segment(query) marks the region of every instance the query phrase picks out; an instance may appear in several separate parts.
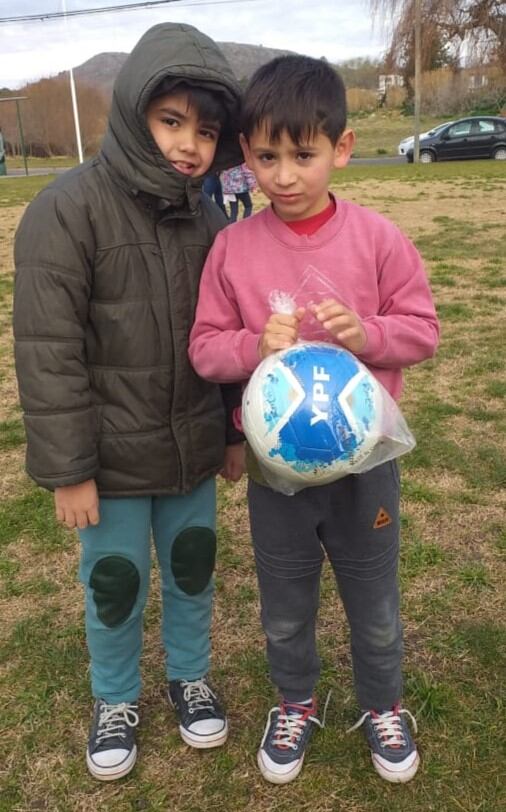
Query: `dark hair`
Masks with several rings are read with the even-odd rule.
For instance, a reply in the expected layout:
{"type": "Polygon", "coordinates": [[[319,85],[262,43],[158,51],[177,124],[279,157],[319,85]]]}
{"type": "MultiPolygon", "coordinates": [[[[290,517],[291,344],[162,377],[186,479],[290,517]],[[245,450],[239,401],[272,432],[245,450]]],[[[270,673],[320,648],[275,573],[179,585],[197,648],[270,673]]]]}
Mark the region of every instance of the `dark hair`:
{"type": "Polygon", "coordinates": [[[173,80],[167,78],[158,85],[150,96],[149,101],[150,102],[157,97],[167,94],[183,94],[187,95],[189,105],[193,107],[197,112],[199,120],[209,123],[216,122],[222,127],[227,119],[227,110],[223,96],[218,92],[206,89],[201,86],[195,86],[188,82],[183,81],[173,80]]]}
{"type": "Polygon", "coordinates": [[[283,131],[287,132],[294,143],[299,144],[321,132],[328,136],[334,146],[346,127],[346,94],[343,80],[334,68],[324,61],[301,55],[288,55],[275,58],[258,69],[252,77],[245,91],[241,124],[241,129],[247,141],[256,128],[265,126],[271,141],[278,142],[283,131]]]}

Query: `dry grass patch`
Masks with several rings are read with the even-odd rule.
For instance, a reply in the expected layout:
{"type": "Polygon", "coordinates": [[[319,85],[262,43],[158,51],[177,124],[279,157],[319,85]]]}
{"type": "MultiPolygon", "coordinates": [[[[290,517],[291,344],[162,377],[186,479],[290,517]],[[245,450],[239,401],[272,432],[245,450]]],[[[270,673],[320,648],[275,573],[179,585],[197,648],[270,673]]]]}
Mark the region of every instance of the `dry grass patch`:
{"type": "Polygon", "coordinates": [[[12,239],[24,207],[19,206],[2,210],[0,220],[0,385],[1,389],[0,408],[0,422],[9,419],[16,410],[18,400],[17,385],[15,379],[12,361],[12,350],[13,342],[11,326],[13,261],[12,250],[12,239]]]}
{"type": "Polygon", "coordinates": [[[55,553],[35,553],[29,541],[20,537],[17,541],[5,548],[4,555],[10,562],[13,574],[4,581],[4,592],[8,595],[0,600],[0,611],[3,639],[7,639],[18,624],[36,617],[48,610],[56,612],[52,625],[54,630],[60,625],[64,628],[67,624],[82,622],[82,588],[74,577],[77,573],[79,554],[78,540],[72,550],[55,553]]]}
{"type": "Polygon", "coordinates": [[[2,453],[2,468],[0,472],[0,493],[2,499],[9,499],[14,497],[26,483],[26,477],[24,468],[25,456],[24,446],[19,448],[7,450],[2,453]]]}
{"type": "MultiPolygon", "coordinates": [[[[18,406],[19,401],[17,384],[10,357],[4,366],[0,358],[0,373],[2,376],[1,384],[2,396],[2,401],[0,407],[0,422],[8,420],[14,417],[20,417],[20,412],[18,406]]],[[[9,356],[11,355],[13,343],[12,335],[10,332],[6,342],[9,348],[9,356]]]]}
{"type": "Polygon", "coordinates": [[[336,183],[332,188],[338,196],[371,208],[384,214],[394,221],[411,239],[416,240],[420,233],[429,234],[439,231],[440,225],[434,219],[436,212],[438,218],[444,217],[460,219],[470,217],[474,225],[487,224],[492,221],[500,223],[506,213],[506,207],[501,200],[496,189],[480,193],[479,205],[470,206],[466,203],[462,204],[460,196],[455,196],[453,182],[435,180],[424,184],[422,191],[415,197],[412,189],[404,182],[390,180],[371,184],[366,181],[343,187],[336,183]]]}
{"type": "MultiPolygon", "coordinates": [[[[490,546],[489,534],[486,528],[492,525],[503,521],[506,502],[504,498],[500,498],[495,491],[485,503],[473,504],[463,504],[456,501],[454,496],[460,493],[455,489],[446,500],[443,494],[440,508],[432,509],[421,502],[406,502],[405,509],[414,521],[418,537],[428,543],[434,543],[443,550],[455,554],[460,562],[475,560],[480,555],[492,565],[496,558],[496,553],[490,546]]],[[[500,579],[502,570],[499,566],[496,574],[500,579]]]]}

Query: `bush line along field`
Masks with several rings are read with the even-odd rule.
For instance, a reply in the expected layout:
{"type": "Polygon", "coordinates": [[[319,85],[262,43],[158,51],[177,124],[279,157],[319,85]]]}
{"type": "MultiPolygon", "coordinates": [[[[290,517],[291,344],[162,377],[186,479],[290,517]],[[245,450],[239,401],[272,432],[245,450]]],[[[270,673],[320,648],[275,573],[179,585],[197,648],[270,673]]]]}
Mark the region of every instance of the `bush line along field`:
{"type": "MultiPolygon", "coordinates": [[[[224,749],[199,753],[184,746],[165,698],[156,571],[146,621],[140,757],[132,775],[112,785],[95,783],[87,773],[84,756],[91,709],[80,588],[76,581],[79,550],[76,536],[55,525],[50,494],[34,488],[23,472],[24,433],[17,398],[12,359],[12,238],[25,204],[49,178],[8,179],[0,183],[0,446],[2,455],[0,525],[2,746],[0,812],[133,812],[137,810],[189,812],[303,812],[498,812],[506,807],[504,734],[506,647],[504,588],[506,564],[505,491],[504,331],[506,178],[503,166],[493,161],[429,166],[355,167],[336,174],[332,185],[337,194],[376,209],[394,220],[416,243],[426,260],[442,325],[442,342],[437,358],[407,372],[402,408],[417,438],[417,448],[402,461],[402,543],[401,572],[405,634],[406,704],[418,719],[422,766],[415,780],[406,785],[388,785],[375,775],[362,735],[344,733],[356,718],[350,667],[348,632],[328,566],[324,571],[319,628],[323,672],[318,690],[321,703],[332,688],[325,730],[315,733],[301,779],[281,789],[263,782],[254,760],[268,710],[276,699],[268,680],[245,504],[245,484],[219,486],[219,553],[213,639],[213,678],[228,706],[232,733],[224,749]]],[[[256,192],[256,208],[266,201],[256,192]]]]}

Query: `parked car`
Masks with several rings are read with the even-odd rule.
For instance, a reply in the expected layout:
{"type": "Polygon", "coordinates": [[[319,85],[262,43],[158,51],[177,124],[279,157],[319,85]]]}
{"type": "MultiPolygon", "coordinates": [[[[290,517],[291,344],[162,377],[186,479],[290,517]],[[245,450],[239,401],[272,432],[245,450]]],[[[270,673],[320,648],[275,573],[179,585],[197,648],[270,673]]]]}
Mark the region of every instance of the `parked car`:
{"type": "MultiPolygon", "coordinates": [[[[398,154],[402,156],[406,156],[409,149],[414,149],[414,136],[409,136],[402,140],[401,141],[398,146],[398,154]]],[[[448,122],[444,122],[426,132],[420,133],[420,139],[428,137],[433,135],[437,133],[440,129],[445,127],[454,122],[452,121],[448,122]]]]}
{"type": "MultiPolygon", "coordinates": [[[[489,116],[477,116],[462,119],[449,123],[432,134],[420,139],[420,162],[427,163],[442,160],[493,158],[497,160],[506,160],[506,118],[489,116]]],[[[408,148],[406,155],[408,162],[413,162],[413,146],[408,148]]]]}

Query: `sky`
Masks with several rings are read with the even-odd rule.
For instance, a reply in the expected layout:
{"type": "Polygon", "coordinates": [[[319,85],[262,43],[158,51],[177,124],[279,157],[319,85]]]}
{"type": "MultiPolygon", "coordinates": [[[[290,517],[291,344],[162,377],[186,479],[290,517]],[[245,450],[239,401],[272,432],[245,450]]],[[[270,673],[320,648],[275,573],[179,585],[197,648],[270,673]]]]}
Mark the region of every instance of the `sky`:
{"type": "Polygon", "coordinates": [[[67,11],[128,4],[135,0],[14,0],[0,0],[0,87],[15,89],[29,82],[81,64],[96,54],[109,51],[129,52],[143,33],[154,24],[165,21],[185,22],[195,26],[218,41],[244,43],[291,50],[317,57],[323,56],[334,63],[357,57],[379,57],[385,51],[386,33],[379,20],[373,24],[368,0],[215,0],[181,0],[156,8],[120,12],[111,11],[101,14],[49,21],[2,23],[1,18],[62,11],[66,2],[67,11]]]}

